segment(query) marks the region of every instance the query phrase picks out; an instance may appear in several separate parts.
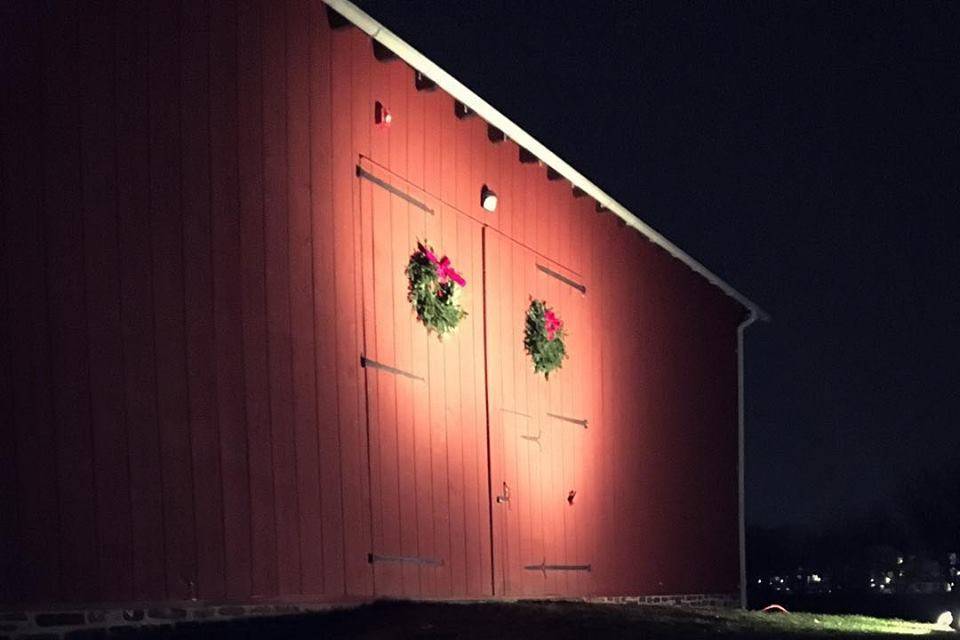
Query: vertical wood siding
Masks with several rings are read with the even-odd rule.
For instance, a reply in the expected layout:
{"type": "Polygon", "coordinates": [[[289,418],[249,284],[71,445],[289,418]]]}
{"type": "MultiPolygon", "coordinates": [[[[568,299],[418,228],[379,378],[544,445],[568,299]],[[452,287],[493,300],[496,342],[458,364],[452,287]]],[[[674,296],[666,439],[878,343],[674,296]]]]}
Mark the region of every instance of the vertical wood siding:
{"type": "Polygon", "coordinates": [[[220,0],[81,3],[66,1],[4,5],[0,194],[0,451],[0,604],[402,596],[595,595],[736,591],[737,583],[736,326],[744,310],[674,259],[573,193],[565,180],[548,181],[544,165],[520,163],[514,142],[492,143],[480,118],[457,119],[450,95],[415,89],[412,70],[399,60],[376,61],[370,39],[354,28],[332,30],[319,0],[220,0]],[[443,342],[426,335],[409,310],[402,268],[421,238],[427,238],[465,275],[469,316],[456,334],[443,342]],[[549,382],[533,374],[522,348],[523,316],[531,295],[546,298],[567,323],[570,357],[549,382]],[[355,173],[358,164],[396,189],[429,205],[432,216],[355,173]],[[412,373],[420,380],[360,366],[360,355],[412,373]],[[495,214],[479,207],[484,183],[501,196],[495,214]],[[537,269],[538,263],[587,286],[586,295],[537,269]],[[372,122],[376,100],[395,114],[389,129],[372,122]],[[442,564],[370,561],[370,555],[437,560],[442,564]],[[591,571],[538,571],[525,567],[590,564],[591,571]],[[511,502],[495,502],[507,482],[511,502]],[[588,420],[588,428],[549,415],[588,420]]]}

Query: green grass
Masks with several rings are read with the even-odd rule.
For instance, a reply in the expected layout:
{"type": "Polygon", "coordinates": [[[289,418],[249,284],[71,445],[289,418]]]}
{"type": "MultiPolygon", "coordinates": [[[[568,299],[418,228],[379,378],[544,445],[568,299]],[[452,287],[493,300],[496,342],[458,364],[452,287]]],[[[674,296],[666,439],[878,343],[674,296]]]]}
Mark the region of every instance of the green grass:
{"type": "Polygon", "coordinates": [[[573,601],[540,601],[456,603],[383,601],[353,609],[318,616],[311,621],[324,630],[324,637],[378,640],[414,638],[420,640],[467,640],[520,638],[534,640],[548,640],[619,638],[631,639],[746,638],[752,639],[837,637],[854,638],[929,635],[960,638],[951,629],[925,623],[847,615],[824,615],[805,613],[776,614],[712,608],[688,609],[663,606],[598,604],[573,601]]]}
{"type": "Polygon", "coordinates": [[[828,615],[808,613],[766,613],[750,611],[711,609],[685,610],[671,608],[661,613],[645,609],[645,614],[652,620],[658,620],[668,625],[674,625],[678,627],[696,626],[722,634],[796,636],[828,636],[853,635],[857,636],[954,634],[953,630],[946,627],[939,627],[933,624],[891,619],[884,619],[858,615],[828,615]]]}

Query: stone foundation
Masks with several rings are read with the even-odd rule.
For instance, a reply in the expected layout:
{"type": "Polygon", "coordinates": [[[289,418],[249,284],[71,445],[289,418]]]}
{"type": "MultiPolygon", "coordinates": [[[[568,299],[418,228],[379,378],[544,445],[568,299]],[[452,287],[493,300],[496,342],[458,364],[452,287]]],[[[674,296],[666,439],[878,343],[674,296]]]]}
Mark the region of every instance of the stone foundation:
{"type": "MultiPolygon", "coordinates": [[[[0,612],[0,640],[107,640],[136,634],[142,637],[172,638],[231,637],[238,629],[230,625],[246,619],[255,626],[258,618],[273,628],[284,627],[284,617],[292,624],[302,616],[356,606],[370,600],[356,602],[326,603],[254,604],[249,605],[193,603],[134,608],[82,608],[58,610],[28,610],[0,612]]],[[[618,596],[589,597],[582,600],[597,603],[666,605],[688,607],[738,607],[738,596],[727,594],[687,594],[683,595],[618,596]]]]}
{"type": "Polygon", "coordinates": [[[739,607],[739,596],[734,594],[682,594],[678,595],[619,596],[606,596],[587,598],[588,602],[623,604],[637,604],[662,605],[688,607],[708,607],[735,608],[739,607]]]}
{"type": "Polygon", "coordinates": [[[29,610],[0,613],[0,640],[102,640],[134,634],[170,638],[200,637],[199,625],[224,624],[250,618],[279,618],[283,616],[306,615],[352,606],[353,603],[326,604],[322,603],[293,604],[217,605],[192,603],[138,608],[88,608],[52,611],[29,610]]]}

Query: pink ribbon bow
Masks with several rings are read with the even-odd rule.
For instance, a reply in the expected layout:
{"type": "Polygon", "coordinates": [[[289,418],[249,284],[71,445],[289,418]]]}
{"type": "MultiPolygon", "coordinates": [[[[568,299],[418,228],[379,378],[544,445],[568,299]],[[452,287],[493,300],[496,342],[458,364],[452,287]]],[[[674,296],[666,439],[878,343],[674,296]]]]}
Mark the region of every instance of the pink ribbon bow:
{"type": "Polygon", "coordinates": [[[440,259],[428,248],[422,244],[418,244],[420,250],[428,259],[432,263],[436,266],[439,279],[442,285],[448,281],[452,281],[462,287],[466,285],[465,281],[459,273],[451,267],[449,258],[445,256],[440,259]]]}
{"type": "Polygon", "coordinates": [[[546,309],[544,316],[544,325],[547,335],[548,340],[550,341],[554,340],[558,331],[562,329],[562,322],[551,309],[546,309]]]}

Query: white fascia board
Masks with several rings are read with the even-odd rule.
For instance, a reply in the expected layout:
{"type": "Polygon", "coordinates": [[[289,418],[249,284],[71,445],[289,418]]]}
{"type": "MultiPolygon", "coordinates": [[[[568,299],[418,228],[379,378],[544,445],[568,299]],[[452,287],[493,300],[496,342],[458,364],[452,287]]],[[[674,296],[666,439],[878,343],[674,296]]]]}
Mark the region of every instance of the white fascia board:
{"type": "Polygon", "coordinates": [[[488,123],[500,130],[509,138],[525,149],[621,219],[629,226],[635,229],[756,315],[757,319],[767,321],[771,317],[758,306],[632,213],[571,166],[561,159],[517,125],[441,68],[348,0],[323,0],[326,4],[368,35],[391,51],[416,70],[422,73],[447,93],[465,105],[488,123]]]}

